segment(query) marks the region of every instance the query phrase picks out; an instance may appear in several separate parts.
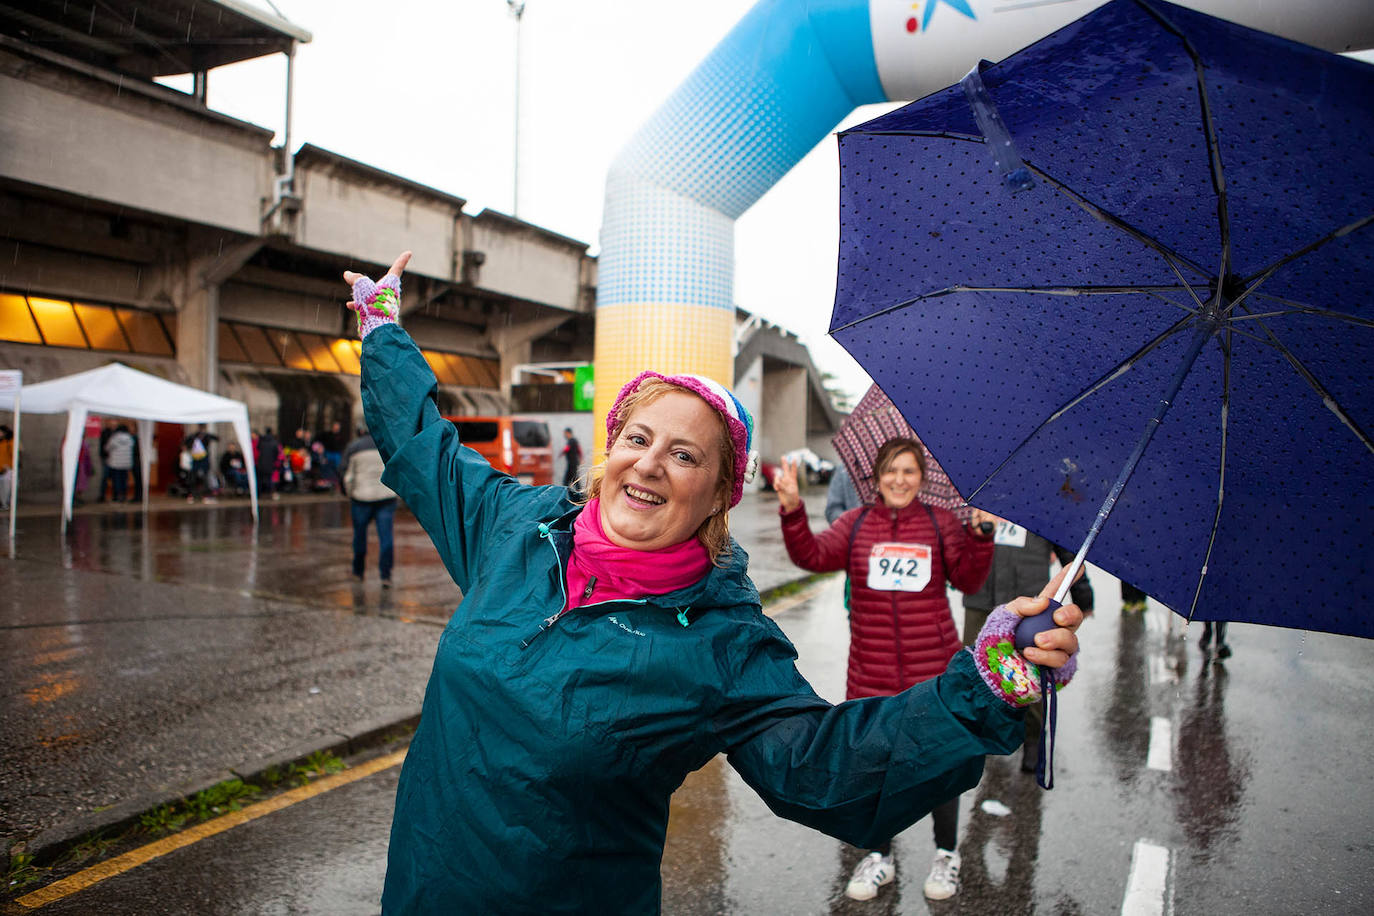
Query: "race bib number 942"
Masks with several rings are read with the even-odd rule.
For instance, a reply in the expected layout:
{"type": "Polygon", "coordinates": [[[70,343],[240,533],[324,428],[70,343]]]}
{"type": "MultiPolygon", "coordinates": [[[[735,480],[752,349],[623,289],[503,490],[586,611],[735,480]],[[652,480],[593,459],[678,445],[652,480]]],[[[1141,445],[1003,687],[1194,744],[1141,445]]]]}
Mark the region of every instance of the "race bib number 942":
{"type": "Polygon", "coordinates": [[[932,559],[931,548],[926,545],[901,543],[877,543],[872,549],[869,562],[868,587],[877,590],[918,592],[924,590],[931,580],[932,570],[932,559]]]}

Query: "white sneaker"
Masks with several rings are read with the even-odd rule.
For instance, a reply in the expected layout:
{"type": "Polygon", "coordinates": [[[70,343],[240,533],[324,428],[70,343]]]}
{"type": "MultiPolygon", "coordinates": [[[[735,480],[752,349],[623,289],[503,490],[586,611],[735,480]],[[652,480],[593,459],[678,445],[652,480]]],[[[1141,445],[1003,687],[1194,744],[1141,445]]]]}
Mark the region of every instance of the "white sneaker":
{"type": "Polygon", "coordinates": [[[868,854],[856,866],[844,893],[848,898],[861,901],[869,900],[876,896],[880,887],[892,882],[895,877],[895,865],[891,856],[885,856],[876,851],[868,854]]]}
{"type": "Polygon", "coordinates": [[[959,890],[959,872],[961,864],[961,856],[955,851],[937,849],[929,875],[924,884],[924,895],[930,900],[945,900],[957,894],[959,890]]]}

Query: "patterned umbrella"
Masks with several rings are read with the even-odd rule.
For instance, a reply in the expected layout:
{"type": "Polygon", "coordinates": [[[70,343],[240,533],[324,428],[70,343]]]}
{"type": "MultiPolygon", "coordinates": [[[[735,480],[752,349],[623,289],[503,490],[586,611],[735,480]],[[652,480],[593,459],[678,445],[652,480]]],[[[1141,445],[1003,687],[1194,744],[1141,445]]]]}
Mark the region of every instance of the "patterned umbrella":
{"type": "MultiPolygon", "coordinates": [[[[887,395],[875,383],[866,393],[831,441],[842,459],[863,504],[871,504],[876,501],[877,491],[873,468],[876,455],[883,442],[895,437],[906,437],[921,441],[887,395]]],[[[965,523],[973,512],[927,447],[921,442],[926,464],[926,472],[918,498],[927,504],[952,511],[965,523]]]]}

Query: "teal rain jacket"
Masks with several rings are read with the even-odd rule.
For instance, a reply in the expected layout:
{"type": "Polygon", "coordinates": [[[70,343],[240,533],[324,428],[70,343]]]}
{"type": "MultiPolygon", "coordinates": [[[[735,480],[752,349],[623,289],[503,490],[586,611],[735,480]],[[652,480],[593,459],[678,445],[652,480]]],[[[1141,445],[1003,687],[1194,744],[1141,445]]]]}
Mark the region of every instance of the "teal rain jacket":
{"type": "Polygon", "coordinates": [[[573,545],[571,525],[579,510],[562,487],[528,487],[494,470],[479,454],[460,445],[454,425],[442,419],[435,403],[436,381],[424,359],[400,327],[373,329],[363,345],[362,389],[366,419],[387,466],[382,480],[401,496],[427,530],[464,598],[441,636],[418,727],[400,776],[382,905],[385,913],[656,913],[660,904],[660,868],[671,795],[689,773],[721,753],[775,813],[865,848],[888,839],[980,779],[984,754],[1012,752],[1022,739],[1021,715],[994,698],[963,651],[943,675],[900,694],[832,705],[817,696],[794,667],[795,648],[761,609],[743,550],[733,543],[728,564],[681,591],[636,601],[607,601],[564,613],[566,562],[573,545]]]}

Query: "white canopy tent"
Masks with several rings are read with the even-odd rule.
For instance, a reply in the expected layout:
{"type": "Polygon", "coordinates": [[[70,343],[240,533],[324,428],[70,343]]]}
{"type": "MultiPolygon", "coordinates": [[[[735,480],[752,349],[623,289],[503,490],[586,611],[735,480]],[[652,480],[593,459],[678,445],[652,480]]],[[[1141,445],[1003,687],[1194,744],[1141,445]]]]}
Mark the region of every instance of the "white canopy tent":
{"type": "MultiPolygon", "coordinates": [[[[63,494],[63,528],[71,518],[76,464],[88,414],[131,418],[137,420],[141,452],[144,512],[148,508],[150,456],[154,421],[188,424],[222,422],[231,423],[245,457],[253,454],[246,404],[159,378],[115,362],[105,366],[46,382],[21,386],[20,408],[24,413],[69,414],[62,456],[63,494]]],[[[248,474],[253,519],[258,518],[256,475],[248,474]]],[[[12,408],[17,396],[0,392],[0,409],[12,408]]],[[[15,453],[19,444],[16,434],[15,453]]]]}

